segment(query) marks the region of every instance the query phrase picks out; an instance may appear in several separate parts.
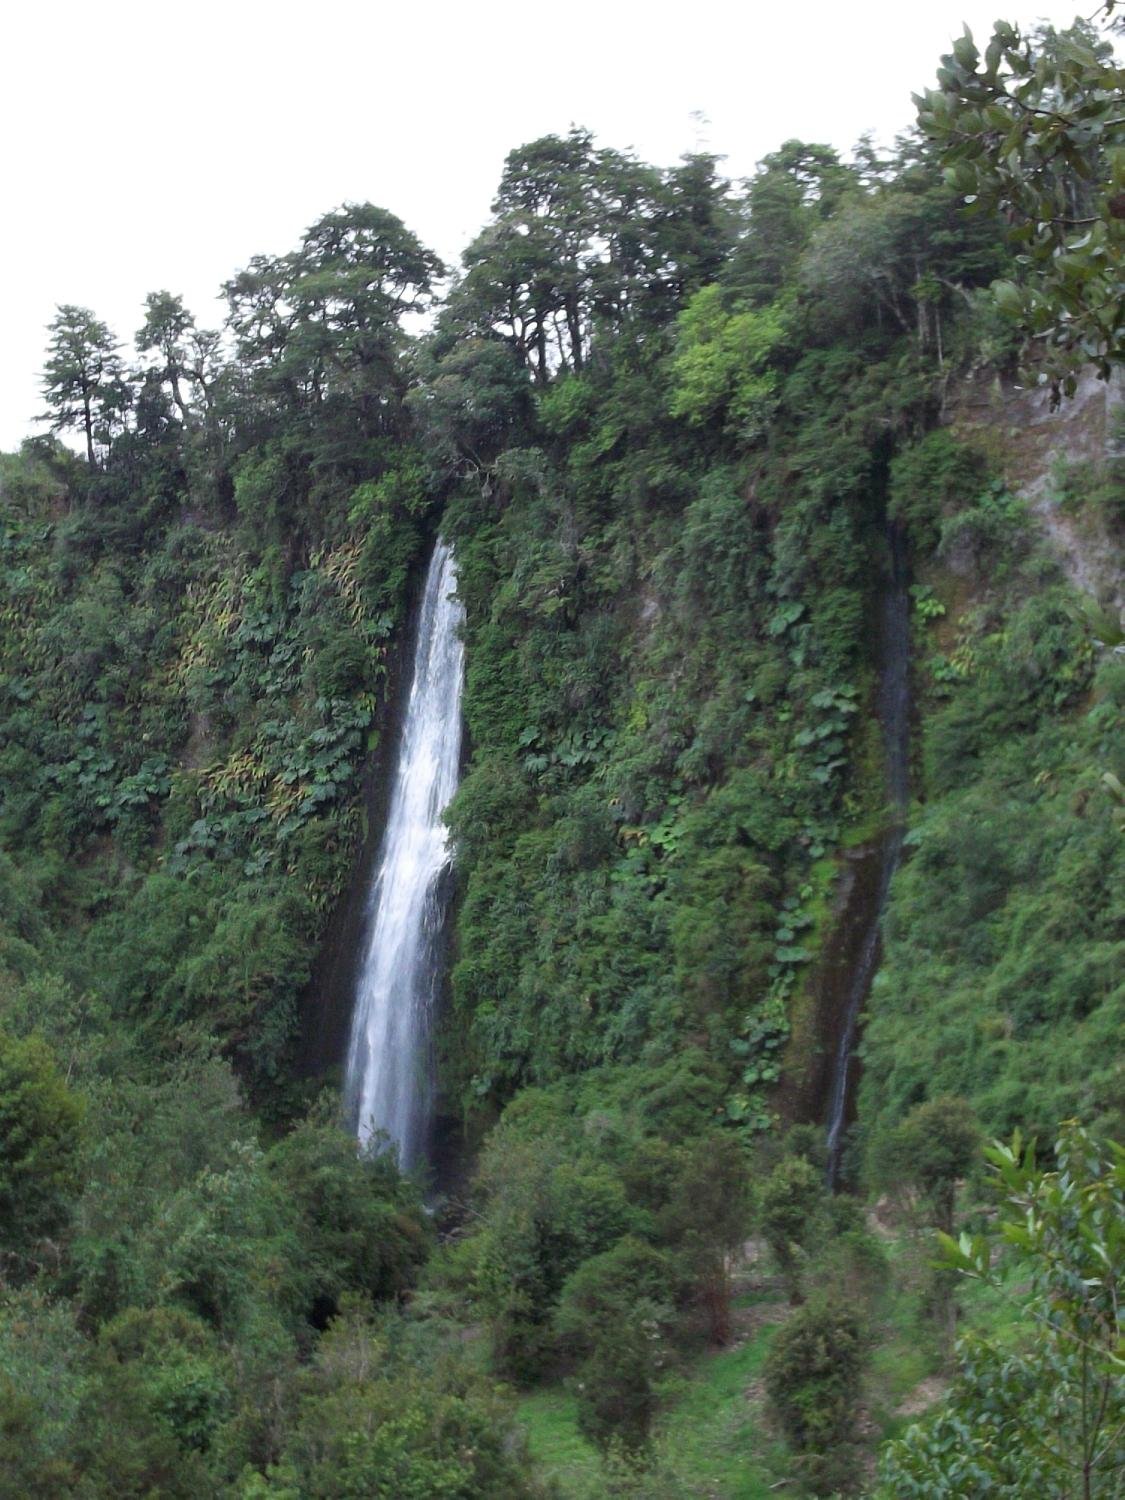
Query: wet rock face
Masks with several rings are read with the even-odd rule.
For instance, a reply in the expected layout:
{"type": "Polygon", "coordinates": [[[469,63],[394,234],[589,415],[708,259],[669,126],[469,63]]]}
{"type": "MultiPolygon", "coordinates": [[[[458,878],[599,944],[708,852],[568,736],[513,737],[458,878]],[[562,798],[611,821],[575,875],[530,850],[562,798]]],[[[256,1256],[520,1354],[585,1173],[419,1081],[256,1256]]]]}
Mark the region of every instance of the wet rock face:
{"type": "MultiPolygon", "coordinates": [[[[957,435],[971,442],[976,437],[992,449],[1011,489],[1026,499],[1070,584],[1118,613],[1125,609],[1125,575],[1121,550],[1095,515],[1071,513],[1062,506],[1061,473],[1065,466],[1100,466],[1125,457],[1125,381],[1119,371],[1110,382],[1099,380],[1091,368],[1080,376],[1075,394],[1052,411],[1049,388],[1023,389],[996,376],[964,380],[951,394],[946,417],[957,435]]],[[[952,572],[965,576],[972,571],[973,559],[950,556],[947,560],[952,572]]]]}
{"type": "Polygon", "coordinates": [[[802,1079],[790,1084],[784,1112],[792,1118],[823,1124],[826,1133],[829,1185],[834,1185],[839,1175],[847,1127],[853,1118],[860,1067],[856,1056],[861,1016],[882,956],[881,925],[893,875],[901,859],[909,791],[910,707],[910,654],[909,583],[904,538],[894,525],[887,525],[887,563],[879,597],[879,682],[875,705],[882,732],[887,813],[883,828],[866,843],[842,852],[832,920],[812,984],[815,1050],[802,1079]]]}

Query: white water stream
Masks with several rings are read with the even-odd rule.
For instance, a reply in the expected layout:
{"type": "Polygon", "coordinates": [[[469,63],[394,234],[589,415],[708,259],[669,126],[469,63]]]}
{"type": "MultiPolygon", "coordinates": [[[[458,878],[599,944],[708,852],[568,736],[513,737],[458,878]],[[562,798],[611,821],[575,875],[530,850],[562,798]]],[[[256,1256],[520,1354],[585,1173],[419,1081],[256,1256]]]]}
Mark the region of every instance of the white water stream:
{"type": "Polygon", "coordinates": [[[361,1142],[384,1131],[406,1171],[424,1159],[433,1092],[431,1022],[440,979],[441,878],[451,857],[442,815],[457,786],[461,746],[461,699],[465,651],[459,634],[464,612],[455,594],[456,569],[452,551],[439,537],[429,565],[420,609],[409,698],[404,716],[387,821],[367,903],[364,956],[359,970],[346,1071],[345,1096],[361,1142]]]}

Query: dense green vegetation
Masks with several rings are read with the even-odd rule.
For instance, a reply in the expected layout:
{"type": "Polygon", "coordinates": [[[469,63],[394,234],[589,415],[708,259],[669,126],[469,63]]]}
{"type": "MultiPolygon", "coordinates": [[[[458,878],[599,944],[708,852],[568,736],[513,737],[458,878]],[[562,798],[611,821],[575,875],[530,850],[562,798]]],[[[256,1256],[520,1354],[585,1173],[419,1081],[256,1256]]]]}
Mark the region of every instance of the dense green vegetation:
{"type": "MultiPolygon", "coordinates": [[[[1125,676],[1121,657],[1092,646],[1089,625],[1071,596],[1028,546],[1026,526],[1010,498],[1001,492],[958,521],[958,529],[998,524],[1001,536],[989,550],[988,581],[946,578],[951,595],[969,582],[976,596],[960,610],[955,628],[921,626],[922,754],[928,798],[909,835],[911,856],[898,878],[888,925],[886,962],[877,982],[865,1041],[867,1129],[892,1124],[923,1097],[944,1091],[968,1095],[989,1132],[1006,1135],[1016,1126],[1049,1140],[1056,1121],[1078,1110],[1092,1124],[1120,1130],[1119,1049],[1123,1005],[1119,890],[1125,874],[1125,848],[1102,777],[1120,752],[1125,676]]],[[[948,549],[963,545],[950,529],[948,549]]]]}
{"type": "MultiPolygon", "coordinates": [[[[1037,268],[990,214],[965,215],[963,174],[937,154],[959,107],[929,98],[926,136],[904,137],[891,157],[790,140],[737,192],[704,153],[660,171],[575,130],[512,151],[487,224],[439,301],[444,268],[395,217],[368,204],[327,213],[288,255],[259,255],[229,281],[226,331],[201,330],[175,295],[152,293],[132,358],[88,309],[60,307],[43,379],[52,430],[0,464],[0,1495],[322,1497],[763,1495],[782,1481],[811,1493],[1071,1493],[1059,1477],[1098,1459],[1090,1494],[1112,1494],[1105,1425],[1071,1420],[1120,1373],[1108,1330],[1120,1247],[1120,1173],[1090,1136],[1068,1126],[1050,1171],[996,1153],[1013,1250],[990,1271],[979,1144],[1018,1127],[1047,1143],[1068,1116],[1102,1137],[1120,1131],[1124,669],[1111,598],[1083,601],[1044,541],[984,425],[946,424],[951,395],[970,372],[1010,382],[1021,339],[986,288],[1037,268]],[[387,700],[421,562],[438,526],[455,545],[466,615],[468,764],[448,817],[457,854],[448,993],[439,1040],[442,1110],[460,1126],[473,1170],[433,1216],[389,1155],[360,1152],[339,1121],[334,1078],[308,1079],[298,1045],[315,963],[366,833],[362,773],[392,717],[387,700]],[[842,1196],[827,1193],[819,1100],[807,1096],[826,1037],[816,1004],[847,851],[871,845],[889,821],[879,720],[879,613],[894,532],[910,558],[915,716],[907,856],[891,887],[842,1196]],[[953,1372],[949,1408],[908,1432],[902,1403],[922,1378],[953,1372]],[[995,1442],[1024,1443],[1030,1412],[1061,1435],[1055,1458],[995,1459],[995,1442]],[[1049,1360],[1027,1354],[1036,1318],[1055,1330],[1049,1360]],[[1067,1329],[1097,1348],[1096,1369],[1076,1369],[1067,1329]],[[931,1235],[973,1232],[935,1269],[931,1235]],[[437,309],[427,334],[408,339],[403,316],[437,309]],[[870,1450],[891,1436],[877,1482],[870,1450]]],[[[1099,456],[1055,476],[1063,508],[1112,549],[1123,544],[1120,460],[1099,456]]],[[[1075,87],[1107,58],[1083,28],[1035,43],[1075,87]]],[[[1109,142],[1048,163],[1097,178],[1081,203],[1109,213],[1109,142]]],[[[979,59],[961,47],[944,90],[968,90],[979,59]]],[[[1115,323],[1099,343],[1055,342],[1112,364],[1115,323]]],[[[1072,289],[1082,316],[1104,266],[1072,289]]]]}

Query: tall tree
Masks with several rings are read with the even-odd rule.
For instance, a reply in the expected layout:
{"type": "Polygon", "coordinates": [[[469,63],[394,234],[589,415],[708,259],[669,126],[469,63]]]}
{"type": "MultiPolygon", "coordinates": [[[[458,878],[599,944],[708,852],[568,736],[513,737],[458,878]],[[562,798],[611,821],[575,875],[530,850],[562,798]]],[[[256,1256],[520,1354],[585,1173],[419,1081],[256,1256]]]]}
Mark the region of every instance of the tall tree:
{"type": "Polygon", "coordinates": [[[50,339],[42,386],[49,409],[42,420],[49,420],[52,431],[80,428],[84,434],[88,463],[93,470],[99,468],[98,448],[109,446],[115,428],[122,423],[130,400],[116,341],[105,324],[88,309],[69,304],[60,305],[49,327],[50,339]]]}
{"type": "Polygon", "coordinates": [[[258,256],[225,286],[230,308],[230,325],[238,339],[240,356],[249,368],[253,386],[270,400],[298,409],[318,411],[328,402],[357,404],[366,426],[378,425],[389,398],[401,398],[402,382],[396,364],[403,340],[402,317],[424,312],[432,305],[434,283],[443,273],[443,266],[393,214],[368,203],[347,205],[322,217],[307,231],[297,252],[281,257],[258,256]]]}
{"type": "Polygon", "coordinates": [[[157,351],[163,362],[159,372],[161,379],[169,385],[173,399],[185,426],[189,425],[189,412],[184,390],[189,367],[188,338],[194,330],[194,318],[184,307],[182,299],[164,290],[147,295],[145,321],[135,338],[138,353],[157,351]]]}
{"type": "Polygon", "coordinates": [[[834,214],[842,198],[859,186],[855,172],[841,163],[835,150],[827,145],[791,140],[762,160],[749,184],[745,206],[750,222],[735,254],[726,278],[735,293],[754,303],[769,302],[781,290],[815,228],[834,214]]]}
{"type": "Polygon", "coordinates": [[[666,175],[640,163],[630,154],[595,147],[590,132],[574,128],[565,137],[549,136],[529,143],[508,155],[494,207],[495,218],[464,254],[464,277],[450,300],[445,327],[506,341],[539,385],[561,372],[582,372],[600,331],[638,313],[658,322],[674,317],[685,294],[712,277],[721,262],[732,231],[724,183],[717,175],[715,157],[692,155],[666,175]]]}

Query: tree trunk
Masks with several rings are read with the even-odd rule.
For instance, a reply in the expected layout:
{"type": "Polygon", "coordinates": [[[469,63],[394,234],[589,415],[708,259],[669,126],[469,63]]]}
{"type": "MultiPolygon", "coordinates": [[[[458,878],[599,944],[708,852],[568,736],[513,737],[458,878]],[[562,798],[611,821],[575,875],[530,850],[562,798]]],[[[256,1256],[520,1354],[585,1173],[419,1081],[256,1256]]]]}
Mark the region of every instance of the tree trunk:
{"type": "Polygon", "coordinates": [[[189,425],[189,416],[187,407],[183,398],[178,371],[174,367],[170,367],[169,373],[174,402],[180,412],[183,425],[186,430],[189,425]]]}
{"type": "Polygon", "coordinates": [[[581,318],[576,295],[567,298],[565,312],[571,349],[572,365],[575,374],[582,372],[584,361],[581,337],[581,318]]]}
{"type": "Polygon", "coordinates": [[[92,414],[89,389],[83,391],[83,403],[84,425],[88,462],[91,468],[96,470],[98,466],[96,460],[92,436],[92,414]]]}

